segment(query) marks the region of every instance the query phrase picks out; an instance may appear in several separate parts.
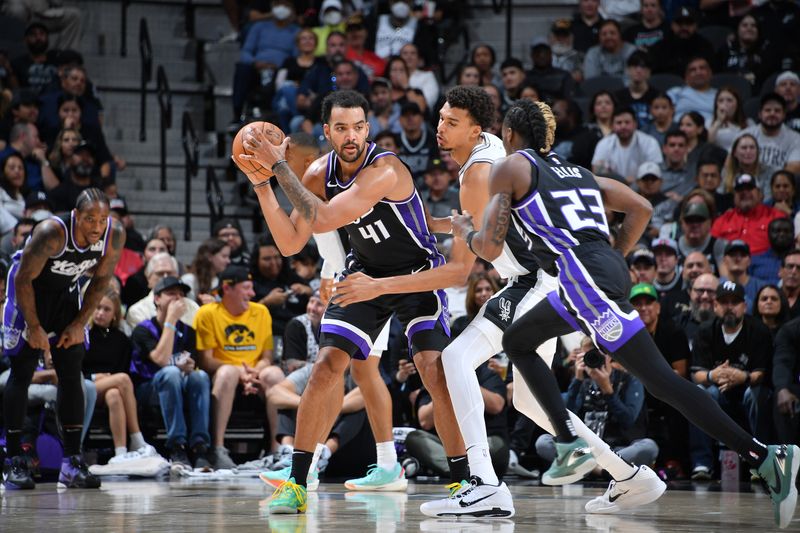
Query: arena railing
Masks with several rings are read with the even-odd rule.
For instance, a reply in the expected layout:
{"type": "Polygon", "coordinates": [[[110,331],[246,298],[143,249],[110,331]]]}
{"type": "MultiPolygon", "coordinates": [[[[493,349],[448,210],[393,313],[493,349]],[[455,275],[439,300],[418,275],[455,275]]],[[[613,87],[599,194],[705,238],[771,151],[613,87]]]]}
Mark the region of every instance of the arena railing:
{"type": "Polygon", "coordinates": [[[184,222],[184,239],[187,241],[191,240],[191,183],[193,178],[198,175],[199,165],[199,140],[197,135],[190,115],[188,111],[184,111],[182,117],[181,135],[185,161],[185,199],[184,222]]]}
{"type": "Polygon", "coordinates": [[[146,114],[147,86],[152,78],[152,45],[149,34],[149,30],[146,18],[141,18],[139,28],[139,47],[141,62],[140,93],[140,127],[139,138],[140,142],[146,142],[146,114]]]}
{"type": "Polygon", "coordinates": [[[223,194],[213,165],[208,165],[206,169],[206,180],[205,187],[206,199],[209,211],[210,223],[209,230],[210,232],[215,223],[224,217],[224,209],[225,203],[223,194]]]}
{"type": "Polygon", "coordinates": [[[167,149],[166,133],[172,126],[172,95],[166,73],[162,65],[159,65],[156,73],[157,85],[156,89],[160,115],[160,191],[167,191],[166,157],[167,149]]]}

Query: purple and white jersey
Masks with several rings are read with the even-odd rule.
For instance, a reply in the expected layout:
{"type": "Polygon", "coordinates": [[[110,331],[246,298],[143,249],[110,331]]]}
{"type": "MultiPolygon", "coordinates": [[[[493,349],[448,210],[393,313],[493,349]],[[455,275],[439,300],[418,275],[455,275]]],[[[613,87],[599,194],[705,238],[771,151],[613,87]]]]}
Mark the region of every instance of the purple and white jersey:
{"type": "MultiPolygon", "coordinates": [[[[516,222],[509,227],[501,254],[493,260],[492,264],[501,277],[509,279],[518,276],[523,276],[538,270],[539,264],[529,247],[529,241],[520,226],[516,222]]],[[[501,139],[490,133],[484,132],[480,135],[478,144],[473,148],[467,160],[459,171],[459,183],[463,182],[464,175],[473,164],[480,163],[487,163],[491,164],[506,157],[506,152],[501,139]]]]}
{"type": "Polygon", "coordinates": [[[512,206],[512,216],[516,224],[523,229],[530,242],[530,248],[544,270],[553,273],[555,261],[569,249],[585,242],[609,242],[609,229],[599,186],[592,173],[581,167],[562,160],[554,151],[543,158],[532,149],[517,151],[529,160],[531,167],[531,185],[528,193],[512,206]]]}
{"type": "MultiPolygon", "coordinates": [[[[369,275],[380,277],[413,273],[443,265],[446,261],[436,248],[436,239],[428,229],[423,202],[415,187],[413,192],[407,199],[400,201],[385,199],[381,200],[361,216],[344,227],[347,232],[351,249],[346,261],[348,268],[362,269],[369,275]]],[[[335,152],[330,152],[327,160],[326,195],[329,200],[351,187],[363,169],[381,157],[397,157],[394,153],[383,150],[370,141],[366,148],[367,155],[362,165],[346,184],[339,180],[340,164],[335,152]]]]}

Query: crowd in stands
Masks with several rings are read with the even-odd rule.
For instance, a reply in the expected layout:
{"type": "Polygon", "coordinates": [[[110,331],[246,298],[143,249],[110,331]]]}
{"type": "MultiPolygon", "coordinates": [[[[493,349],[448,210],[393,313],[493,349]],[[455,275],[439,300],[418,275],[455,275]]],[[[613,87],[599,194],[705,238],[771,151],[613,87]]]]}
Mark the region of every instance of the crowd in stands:
{"type": "MultiPolygon", "coordinates": [[[[291,137],[294,162],[300,170],[326,150],[320,122],[320,101],[333,90],[354,89],[368,97],[370,139],[397,154],[411,170],[430,213],[443,217],[459,207],[458,164],[436,145],[436,127],[445,92],[454,84],[482,86],[493,99],[497,119],[489,131],[499,136],[504,112],[518,98],[550,103],[558,124],[553,150],[566,159],[629,185],[653,204],[653,218],[637,249],[630,255],[631,301],[676,373],[702,387],[759,440],[800,443],[800,81],[800,7],[795,1],[729,2],[579,0],[573,17],[553,20],[547,35],[528,36],[530,57],[499,59],[490,44],[475,44],[451,82],[446,84],[438,45],[459,2],[363,2],[360,11],[342,1],[304,2],[256,0],[224,3],[241,46],[233,81],[232,130],[254,118],[275,122],[291,137]]],[[[78,51],[50,48],[50,32],[59,32],[59,43],[71,43],[68,34],[33,17],[25,29],[26,55],[0,58],[0,234],[4,265],[39,220],[71,208],[84,188],[100,184],[112,199],[111,214],[126,223],[128,249],[116,271],[119,279],[94,312],[86,361],[87,421],[103,405],[93,422],[112,433],[115,461],[153,454],[155,445],[174,462],[206,468],[231,468],[236,464],[225,444],[227,424],[241,397],[255,397],[264,428],[267,467],[284,468],[291,455],[296,410],[317,354],[320,321],[326,303],[320,256],[313,244],[286,258],[266,232],[249,247],[239,219],[220,219],[187,266],[175,259],[176,237],[169,226],[156,226],[144,237],[134,226],[125,201],[117,195],[114,176],[126,166],[123,158],[110,152],[103,135],[103,110],[78,51]],[[148,416],[167,433],[164,443],[142,429],[148,416]]],[[[642,384],[579,334],[563,337],[554,364],[567,404],[629,461],[657,465],[664,476],[709,479],[716,473],[714,443],[668,406],[643,392],[642,384]]],[[[554,441],[512,407],[513,380],[504,354],[478,368],[493,458],[498,469],[529,477],[531,467],[551,462],[554,441]]],[[[414,428],[402,445],[417,467],[442,475],[448,470],[433,426],[431,400],[417,376],[401,329],[393,322],[380,370],[394,402],[394,426],[414,428]]],[[[504,283],[488,263],[477,261],[467,286],[448,288],[454,335],[504,283]]],[[[321,467],[367,426],[363,397],[349,378],[340,418],[327,441],[321,467]]],[[[30,390],[32,420],[55,399],[54,376],[46,356],[30,390]]],[[[37,425],[33,422],[23,441],[32,455],[37,425]]],[[[609,213],[612,233],[622,214],[609,213]]],[[[445,255],[452,244],[442,235],[439,242],[445,255]]]]}

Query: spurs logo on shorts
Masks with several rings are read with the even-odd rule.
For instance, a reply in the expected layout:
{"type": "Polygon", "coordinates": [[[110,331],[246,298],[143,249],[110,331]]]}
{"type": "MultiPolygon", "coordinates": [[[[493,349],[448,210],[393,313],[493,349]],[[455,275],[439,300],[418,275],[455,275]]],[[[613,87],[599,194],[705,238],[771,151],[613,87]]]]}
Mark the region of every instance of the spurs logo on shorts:
{"type": "Polygon", "coordinates": [[[511,316],[511,309],[512,305],[511,301],[501,297],[498,302],[499,308],[499,318],[502,320],[507,322],[511,316]]]}
{"type": "Polygon", "coordinates": [[[609,309],[600,315],[592,324],[592,328],[604,339],[609,342],[613,342],[619,339],[623,332],[623,324],[615,314],[609,309]]]}

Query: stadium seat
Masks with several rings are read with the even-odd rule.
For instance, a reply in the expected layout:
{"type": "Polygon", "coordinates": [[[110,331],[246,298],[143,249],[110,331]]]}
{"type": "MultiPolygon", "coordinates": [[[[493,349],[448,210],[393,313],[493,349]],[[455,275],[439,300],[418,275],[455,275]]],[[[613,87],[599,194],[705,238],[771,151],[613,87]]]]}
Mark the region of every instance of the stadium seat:
{"type": "Polygon", "coordinates": [[[720,88],[724,86],[733,86],[738,92],[744,102],[751,96],[752,90],[751,84],[745,79],[737,74],[729,73],[719,73],[712,76],[711,85],[716,88],[720,88]]]}
{"type": "Polygon", "coordinates": [[[752,97],[745,101],[743,109],[746,117],[758,122],[758,117],[760,109],[760,97],[752,97]]]}
{"type": "Polygon", "coordinates": [[[680,76],[670,73],[661,73],[652,75],[648,83],[653,87],[662,92],[666,92],[673,87],[681,86],[684,84],[684,80],[680,76]]]}
{"type": "Polygon", "coordinates": [[[712,25],[698,28],[697,33],[699,34],[710,42],[715,52],[719,50],[722,46],[726,45],[728,37],[735,31],[731,28],[726,26],[712,25]]]}
{"type": "Polygon", "coordinates": [[[580,85],[580,89],[582,95],[590,98],[599,91],[605,90],[613,93],[614,92],[624,88],[623,80],[619,77],[611,76],[598,76],[584,80],[580,85]]]}

